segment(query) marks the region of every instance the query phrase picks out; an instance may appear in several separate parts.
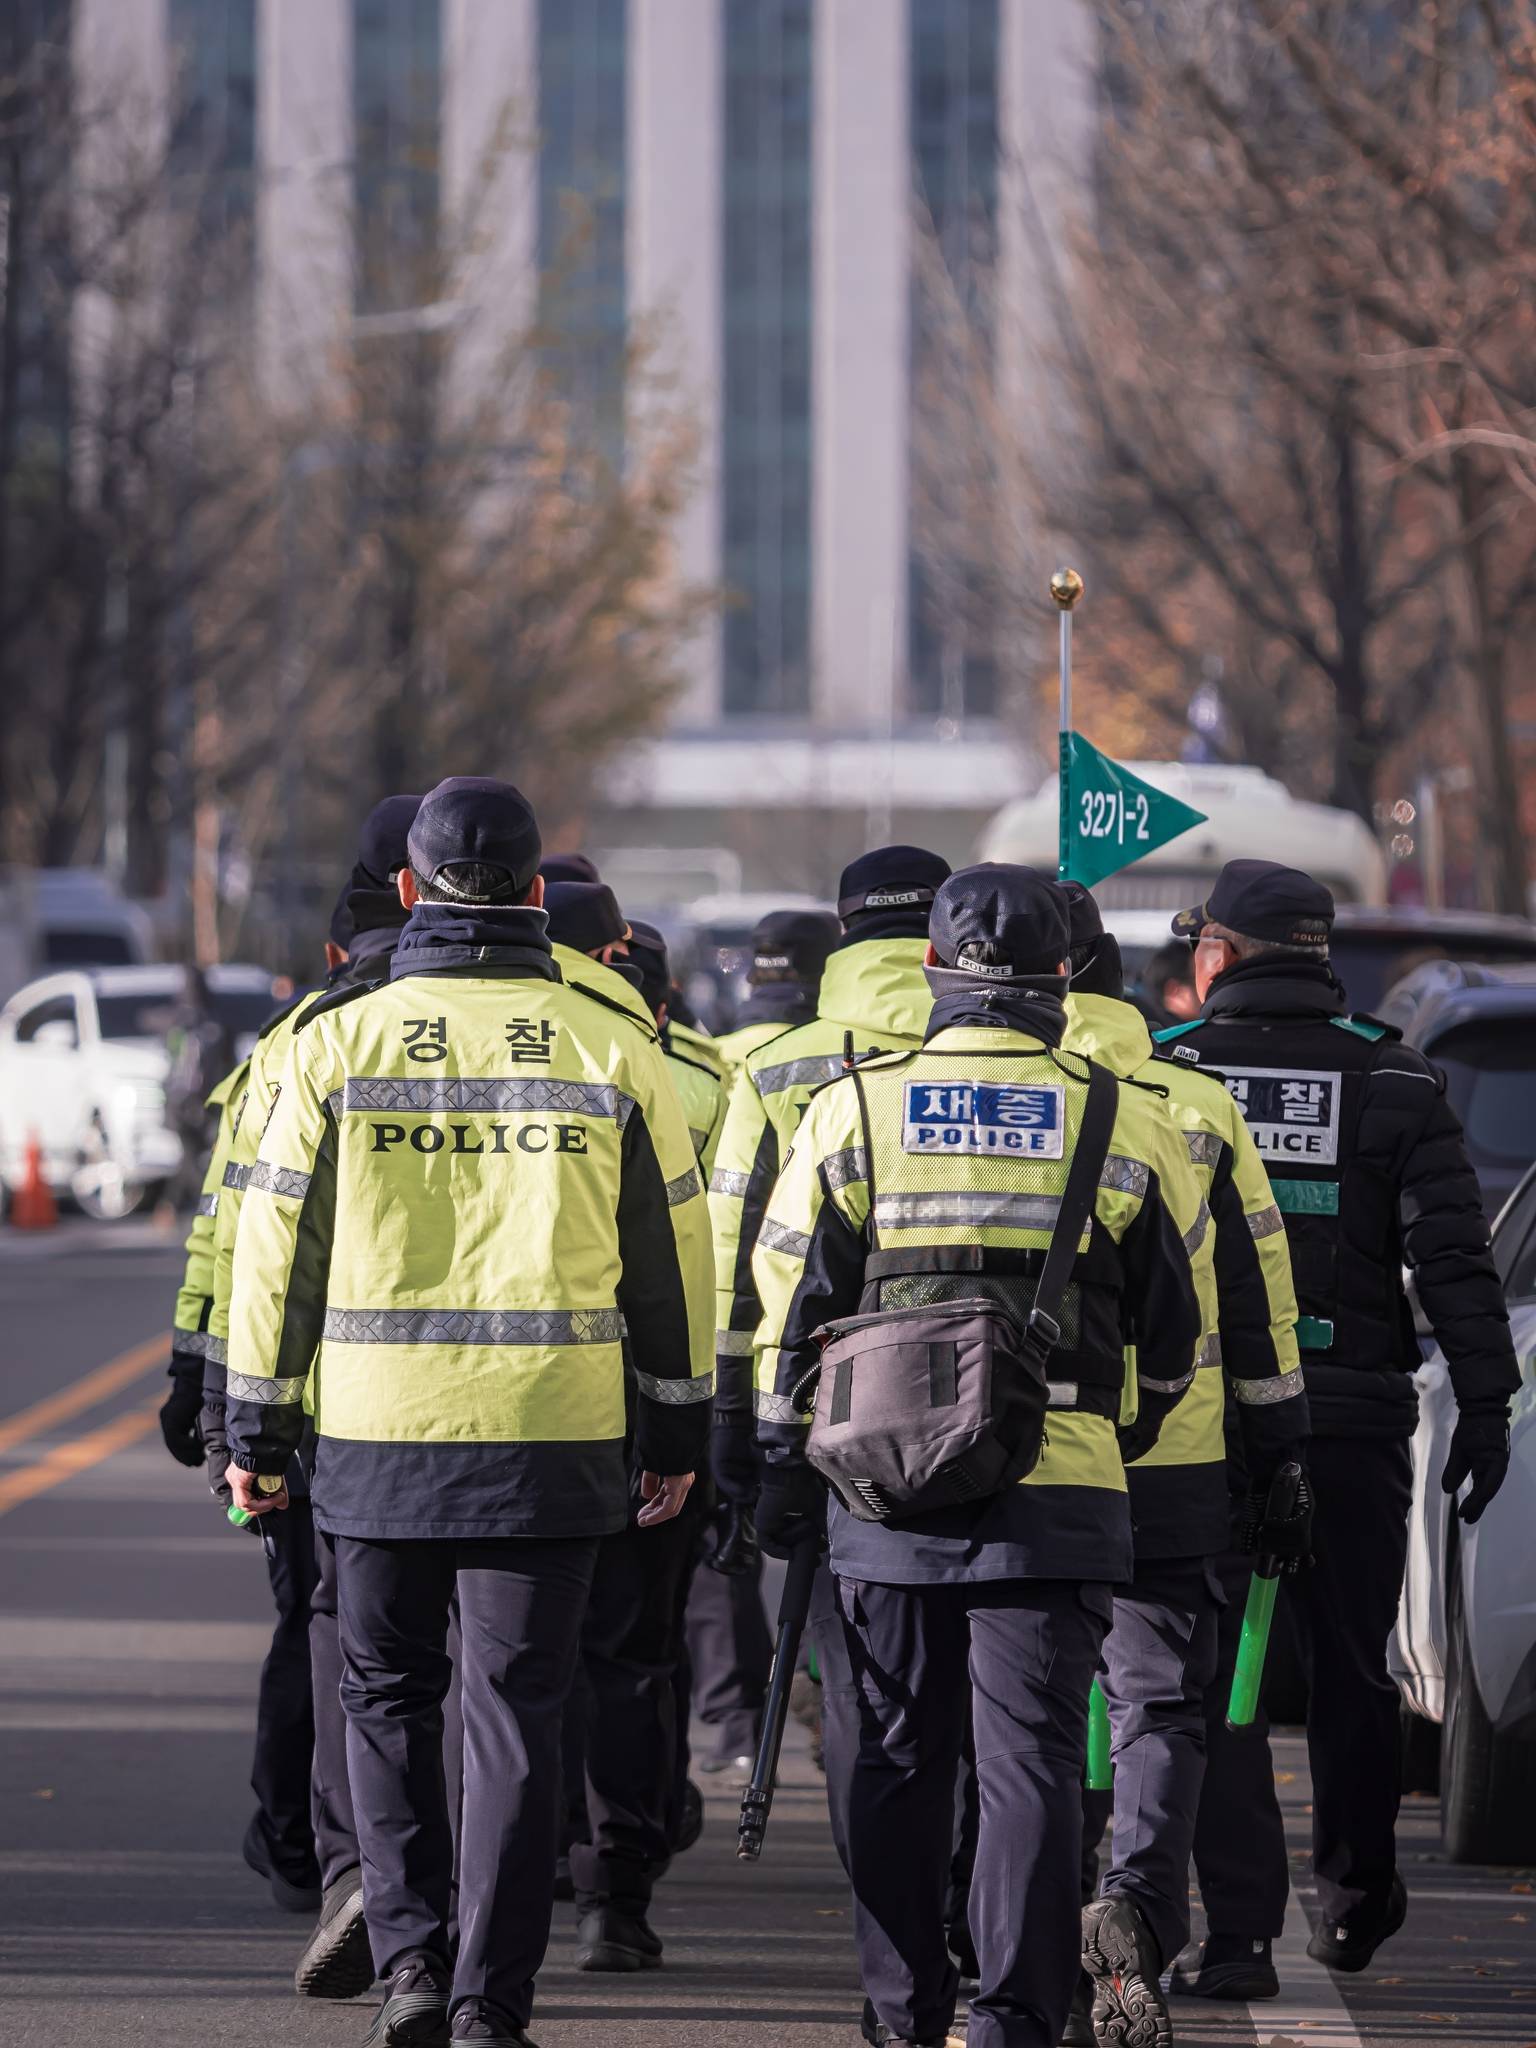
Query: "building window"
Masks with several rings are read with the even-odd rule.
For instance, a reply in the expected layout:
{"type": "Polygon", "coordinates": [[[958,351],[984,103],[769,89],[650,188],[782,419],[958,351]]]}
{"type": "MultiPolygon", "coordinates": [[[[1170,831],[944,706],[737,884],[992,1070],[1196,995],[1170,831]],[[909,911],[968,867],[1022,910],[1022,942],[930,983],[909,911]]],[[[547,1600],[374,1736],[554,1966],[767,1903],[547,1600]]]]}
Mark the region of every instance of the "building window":
{"type": "Polygon", "coordinates": [[[430,302],[439,287],[436,272],[439,227],[442,60],[440,0],[352,0],[353,51],[354,165],[358,245],[357,306],[364,313],[399,310],[430,302]]]}
{"type": "Polygon", "coordinates": [[[198,189],[205,230],[249,235],[253,224],[256,151],[256,0],[168,0],[167,24],[172,67],[173,112],[169,159],[171,171],[198,189]]]}
{"type": "Polygon", "coordinates": [[[627,0],[539,0],[539,252],[543,321],[555,337],[550,363],[577,414],[617,466],[622,453],[626,308],[626,133],[627,0]]]}
{"type": "MultiPolygon", "coordinates": [[[[1000,160],[998,111],[1000,0],[910,0],[910,115],[914,186],[919,222],[931,228],[931,245],[947,276],[946,300],[964,307],[984,358],[991,355],[990,290],[996,249],[1000,160]]],[[[911,709],[956,720],[995,716],[998,706],[997,668],[979,573],[963,560],[938,566],[914,551],[909,564],[910,620],[908,658],[911,709]]],[[[912,389],[920,404],[924,385],[941,372],[941,310],[931,302],[931,272],[914,265],[910,309],[912,389]]],[[[928,503],[944,489],[942,477],[923,478],[928,503]]]]}
{"type": "Polygon", "coordinates": [[[724,69],[722,570],[732,602],[723,622],[723,699],[728,715],[790,716],[805,713],[810,700],[812,461],[812,0],[724,0],[724,69]]]}

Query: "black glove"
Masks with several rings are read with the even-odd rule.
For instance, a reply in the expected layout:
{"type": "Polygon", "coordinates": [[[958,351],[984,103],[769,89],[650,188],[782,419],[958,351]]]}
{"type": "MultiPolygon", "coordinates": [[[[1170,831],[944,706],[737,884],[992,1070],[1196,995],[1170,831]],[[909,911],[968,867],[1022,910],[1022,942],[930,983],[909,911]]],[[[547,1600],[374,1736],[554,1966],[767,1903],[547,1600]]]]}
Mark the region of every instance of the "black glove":
{"type": "Polygon", "coordinates": [[[757,1532],[762,1548],[772,1556],[787,1557],[806,1542],[822,1542],[825,1529],[825,1491],[817,1474],[799,1457],[786,1464],[764,1464],[757,1513],[757,1532]]]}
{"type": "Polygon", "coordinates": [[[1298,1475],[1294,1495],[1284,1482],[1288,1467],[1283,1465],[1272,1481],[1254,1482],[1249,1491],[1238,1546],[1244,1554],[1280,1559],[1282,1575],[1291,1576],[1311,1562],[1312,1493],[1304,1470],[1298,1475]]]}
{"type": "Polygon", "coordinates": [[[736,1506],[750,1507],[756,1502],[762,1470],[755,1443],[752,1415],[732,1413],[726,1415],[716,1414],[712,1424],[709,1447],[709,1469],[717,1494],[721,1500],[736,1506]]]}
{"type": "Polygon", "coordinates": [[[159,1411],[159,1421],[167,1449],[178,1462],[190,1468],[200,1468],[204,1462],[204,1451],[199,1425],[202,1402],[202,1361],[194,1360],[184,1365],[173,1360],[171,1390],[159,1411]]]}
{"type": "Polygon", "coordinates": [[[1458,1417],[1441,1481],[1443,1491],[1452,1497],[1469,1477],[1473,1483],[1466,1497],[1457,1507],[1458,1518],[1469,1524],[1476,1523],[1500,1489],[1506,1475],[1510,1457],[1509,1425],[1507,1407],[1491,1411],[1462,1411],[1458,1417]]]}
{"type": "Polygon", "coordinates": [[[760,1560],[760,1546],[751,1508],[728,1502],[722,1505],[716,1527],[715,1543],[706,1560],[709,1567],[723,1576],[732,1577],[744,1576],[756,1570],[760,1560]]]}

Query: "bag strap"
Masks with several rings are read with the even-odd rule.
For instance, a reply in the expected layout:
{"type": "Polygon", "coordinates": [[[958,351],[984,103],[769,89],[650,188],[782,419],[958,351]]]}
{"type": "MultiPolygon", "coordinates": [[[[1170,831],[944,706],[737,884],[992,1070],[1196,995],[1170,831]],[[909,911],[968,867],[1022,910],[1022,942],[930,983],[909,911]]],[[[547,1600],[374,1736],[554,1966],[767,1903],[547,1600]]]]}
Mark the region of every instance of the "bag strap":
{"type": "Polygon", "coordinates": [[[852,1078],[858,1101],[862,1141],[866,1165],[865,1175],[869,1205],[867,1227],[869,1247],[874,1251],[878,1243],[875,1220],[876,1194],[874,1172],[874,1157],[867,1101],[860,1074],[853,1030],[845,1031],[843,1061],[845,1074],[852,1078]]]}
{"type": "Polygon", "coordinates": [[[1042,1367],[1061,1342],[1060,1308],[1084,1230],[1090,1218],[1112,1138],[1118,1103],[1118,1083],[1107,1069],[1089,1061],[1086,1100],[1058,1216],[1046,1254],[1033,1307],[1026,1326],[1025,1346],[1042,1367]]]}

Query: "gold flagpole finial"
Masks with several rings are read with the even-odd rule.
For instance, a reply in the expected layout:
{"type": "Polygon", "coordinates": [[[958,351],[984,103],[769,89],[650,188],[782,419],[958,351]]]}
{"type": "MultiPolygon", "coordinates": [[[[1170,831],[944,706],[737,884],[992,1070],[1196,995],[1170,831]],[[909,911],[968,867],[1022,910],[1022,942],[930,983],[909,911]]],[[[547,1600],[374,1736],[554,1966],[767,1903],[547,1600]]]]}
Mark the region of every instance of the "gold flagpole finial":
{"type": "Polygon", "coordinates": [[[1049,586],[1052,599],[1063,613],[1071,612],[1084,594],[1085,586],[1083,578],[1075,569],[1064,567],[1055,571],[1051,577],[1049,586]]]}

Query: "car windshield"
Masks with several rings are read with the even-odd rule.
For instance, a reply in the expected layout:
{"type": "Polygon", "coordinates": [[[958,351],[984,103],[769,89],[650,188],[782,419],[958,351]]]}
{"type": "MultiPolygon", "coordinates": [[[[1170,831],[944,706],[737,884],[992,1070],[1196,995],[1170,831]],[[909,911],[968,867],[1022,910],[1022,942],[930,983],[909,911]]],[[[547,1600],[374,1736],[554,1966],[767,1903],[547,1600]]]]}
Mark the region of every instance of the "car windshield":
{"type": "Polygon", "coordinates": [[[42,938],[42,964],[51,967],[122,965],[132,964],[135,956],[128,937],[123,931],[113,929],[97,930],[53,927],[46,929],[42,938]]]}
{"type": "MultiPolygon", "coordinates": [[[[179,992],[152,990],[134,994],[98,994],[97,1007],[101,1036],[105,1039],[164,1039],[175,1021],[180,1002],[179,992]]],[[[235,1040],[258,1032],[274,1010],[274,1001],[268,989],[212,990],[211,1003],[215,1016],[235,1040]]]]}
{"type": "Polygon", "coordinates": [[[1348,994],[1351,1009],[1376,1013],[1387,992],[1406,974],[1427,962],[1443,959],[1466,962],[1501,963],[1536,961],[1536,935],[1491,937],[1472,930],[1461,936],[1453,932],[1416,933],[1412,928],[1365,930],[1336,927],[1329,951],[1333,965],[1348,994]]]}
{"type": "Polygon", "coordinates": [[[1528,1019],[1514,1019],[1459,1029],[1426,1047],[1426,1054],[1446,1076],[1448,1098],[1463,1123],[1474,1165],[1485,1182],[1495,1175],[1507,1184],[1510,1170],[1521,1172],[1536,1158],[1536,1046],[1528,1019]]]}

